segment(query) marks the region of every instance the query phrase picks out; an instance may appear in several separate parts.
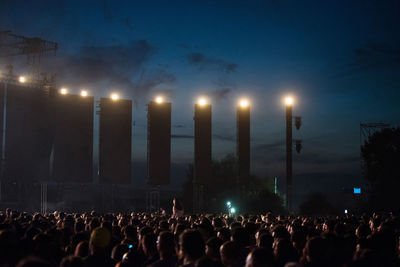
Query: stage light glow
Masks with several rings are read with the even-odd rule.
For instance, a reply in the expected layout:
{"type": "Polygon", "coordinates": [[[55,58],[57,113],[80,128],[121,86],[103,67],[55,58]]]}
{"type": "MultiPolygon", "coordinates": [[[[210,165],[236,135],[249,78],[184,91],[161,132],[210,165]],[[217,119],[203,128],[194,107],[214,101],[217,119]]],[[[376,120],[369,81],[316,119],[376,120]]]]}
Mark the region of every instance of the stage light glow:
{"type": "Polygon", "coordinates": [[[231,214],[237,213],[236,212],[236,210],[233,206],[230,210],[231,214]]]}
{"type": "Polygon", "coordinates": [[[227,206],[231,206],[231,202],[229,200],[226,204],[227,206]]]}
{"type": "Polygon", "coordinates": [[[289,96],[285,98],[285,104],[288,105],[293,105],[294,101],[293,97],[289,96]]]}
{"type": "Polygon", "coordinates": [[[201,106],[205,106],[207,104],[207,100],[205,98],[201,98],[198,100],[198,104],[201,106]]]}
{"type": "Polygon", "coordinates": [[[247,108],[249,105],[249,101],[246,99],[241,99],[239,102],[239,106],[242,108],[247,108]]]}
{"type": "Polygon", "coordinates": [[[156,96],[155,102],[160,104],[164,102],[164,101],[163,97],[159,96],[157,98],[156,96]]]}
{"type": "Polygon", "coordinates": [[[64,88],[61,88],[60,90],[60,94],[64,95],[68,94],[68,89],[64,88]]]}
{"type": "Polygon", "coordinates": [[[88,92],[86,90],[82,90],[80,94],[83,98],[84,97],[88,96],[88,92]]]}
{"type": "Polygon", "coordinates": [[[111,97],[111,99],[115,101],[119,99],[119,95],[116,93],[112,93],[110,97],[111,97]]]}
{"type": "Polygon", "coordinates": [[[26,78],[23,76],[19,76],[18,81],[21,83],[25,83],[26,82],[26,78]]]}

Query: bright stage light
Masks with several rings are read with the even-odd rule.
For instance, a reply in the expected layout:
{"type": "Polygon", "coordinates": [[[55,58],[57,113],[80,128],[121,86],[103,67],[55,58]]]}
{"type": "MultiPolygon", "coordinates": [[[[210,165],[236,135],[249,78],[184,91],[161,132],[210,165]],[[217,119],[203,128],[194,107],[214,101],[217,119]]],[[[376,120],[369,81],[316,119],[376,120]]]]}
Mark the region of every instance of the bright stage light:
{"type": "Polygon", "coordinates": [[[159,96],[157,98],[156,96],[155,102],[160,104],[164,102],[164,101],[163,97],[159,96]]]}
{"type": "Polygon", "coordinates": [[[227,206],[231,206],[231,202],[229,200],[226,204],[227,206]]]}
{"type": "Polygon", "coordinates": [[[111,95],[111,99],[115,101],[119,99],[119,95],[116,93],[112,93],[111,95]]]}
{"type": "Polygon", "coordinates": [[[26,82],[26,78],[23,76],[19,76],[18,81],[21,83],[25,83],[26,82]]]}
{"type": "Polygon", "coordinates": [[[205,106],[207,104],[207,100],[205,98],[201,98],[198,100],[198,104],[201,106],[205,106]]]}
{"type": "Polygon", "coordinates": [[[68,93],[68,89],[64,88],[61,88],[60,90],[60,94],[65,95],[68,93]]]}
{"type": "Polygon", "coordinates": [[[237,213],[236,212],[236,210],[233,206],[230,210],[231,214],[237,213]]]}
{"type": "Polygon", "coordinates": [[[288,105],[293,105],[294,101],[293,97],[288,96],[288,97],[285,98],[285,104],[288,105]]]}
{"type": "Polygon", "coordinates": [[[239,101],[239,106],[243,108],[247,108],[249,105],[249,103],[247,99],[243,99],[239,101]]]}
{"type": "Polygon", "coordinates": [[[83,98],[84,97],[88,96],[88,92],[86,90],[82,90],[80,94],[83,98]]]}

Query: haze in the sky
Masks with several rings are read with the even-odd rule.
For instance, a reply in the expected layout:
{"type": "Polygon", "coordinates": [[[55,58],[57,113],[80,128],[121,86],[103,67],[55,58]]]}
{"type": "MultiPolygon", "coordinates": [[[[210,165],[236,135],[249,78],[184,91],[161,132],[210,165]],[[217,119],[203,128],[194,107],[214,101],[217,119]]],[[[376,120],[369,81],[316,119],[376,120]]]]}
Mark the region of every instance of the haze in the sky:
{"type": "MultiPolygon", "coordinates": [[[[303,152],[294,155],[294,185],[297,199],[312,191],[335,192],[363,184],[360,166],[360,122],[386,122],[398,125],[400,118],[399,98],[400,94],[400,2],[395,0],[313,1],[287,1],[281,0],[247,1],[173,1],[122,1],[100,0],[93,1],[1,0],[0,5],[0,30],[10,30],[17,34],[37,37],[57,42],[59,46],[58,52],[42,58],[43,69],[57,74],[57,84],[76,92],[85,87],[96,98],[108,96],[111,91],[118,91],[123,97],[134,100],[133,127],[134,183],[144,185],[146,161],[146,103],[160,93],[172,101],[172,182],[177,188],[184,178],[186,165],[193,161],[193,106],[198,96],[207,96],[213,105],[213,158],[218,159],[236,151],[236,127],[235,108],[240,97],[247,97],[251,103],[251,168],[253,173],[262,177],[279,177],[282,190],[285,174],[285,118],[283,97],[288,94],[295,96],[294,115],[302,116],[303,124],[299,131],[294,132],[294,138],[303,140],[303,152]]],[[[21,59],[0,60],[1,70],[8,63],[15,63],[15,73],[27,72],[21,59]]]]}

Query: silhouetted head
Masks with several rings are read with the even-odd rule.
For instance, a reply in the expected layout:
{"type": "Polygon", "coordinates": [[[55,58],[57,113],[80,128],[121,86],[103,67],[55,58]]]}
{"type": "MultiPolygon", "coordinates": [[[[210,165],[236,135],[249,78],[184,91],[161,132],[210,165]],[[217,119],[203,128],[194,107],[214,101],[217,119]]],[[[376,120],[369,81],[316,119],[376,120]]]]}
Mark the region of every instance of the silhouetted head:
{"type": "Polygon", "coordinates": [[[113,247],[111,255],[111,258],[117,262],[122,260],[123,255],[129,251],[128,245],[124,244],[118,244],[113,247]]]}
{"type": "Polygon", "coordinates": [[[246,267],[273,267],[274,265],[274,259],[272,254],[271,251],[265,248],[257,248],[248,254],[246,261],[246,267]]]}
{"type": "Polygon", "coordinates": [[[280,264],[284,264],[290,261],[296,261],[297,259],[297,255],[289,239],[275,239],[273,247],[274,249],[273,251],[275,260],[280,264]]]}
{"type": "Polygon", "coordinates": [[[303,253],[305,258],[307,262],[318,264],[323,264],[327,263],[328,259],[328,245],[327,240],[320,237],[315,237],[308,240],[304,249],[303,253]]]}
{"type": "Polygon", "coordinates": [[[158,238],[158,241],[157,248],[159,252],[161,260],[162,259],[166,259],[172,257],[175,253],[175,238],[173,234],[171,232],[167,231],[162,231],[164,232],[161,232],[158,238]]]}
{"type": "Polygon", "coordinates": [[[111,234],[109,230],[105,228],[101,227],[98,227],[92,231],[89,244],[90,250],[92,254],[104,252],[109,245],[111,240],[111,234]]]}
{"type": "Polygon", "coordinates": [[[83,257],[81,258],[88,256],[89,254],[89,242],[85,241],[82,241],[78,243],[75,249],[74,255],[76,256],[83,257]]]}
{"type": "Polygon", "coordinates": [[[212,259],[216,259],[219,260],[220,258],[220,248],[223,243],[223,242],[220,238],[216,237],[212,237],[208,239],[206,243],[206,256],[212,259]]]}
{"type": "Polygon", "coordinates": [[[180,236],[180,241],[179,241],[182,257],[188,262],[193,262],[203,256],[205,252],[205,244],[202,236],[200,232],[196,230],[186,229],[180,236]]]}
{"type": "Polygon", "coordinates": [[[157,241],[157,237],[156,235],[152,233],[147,233],[143,238],[142,245],[144,254],[148,257],[149,257],[157,253],[157,247],[156,243],[157,241]]]}
{"type": "Polygon", "coordinates": [[[243,266],[244,264],[244,260],[241,254],[241,247],[236,243],[232,241],[227,241],[221,246],[220,250],[221,260],[224,266],[233,267],[243,266]]]}
{"type": "Polygon", "coordinates": [[[71,255],[66,257],[65,257],[61,260],[60,267],[84,267],[85,265],[83,259],[80,257],[75,256],[71,255]]]}
{"type": "Polygon", "coordinates": [[[30,257],[20,260],[16,266],[17,267],[50,267],[51,265],[46,261],[42,259],[34,257],[30,257]]]}

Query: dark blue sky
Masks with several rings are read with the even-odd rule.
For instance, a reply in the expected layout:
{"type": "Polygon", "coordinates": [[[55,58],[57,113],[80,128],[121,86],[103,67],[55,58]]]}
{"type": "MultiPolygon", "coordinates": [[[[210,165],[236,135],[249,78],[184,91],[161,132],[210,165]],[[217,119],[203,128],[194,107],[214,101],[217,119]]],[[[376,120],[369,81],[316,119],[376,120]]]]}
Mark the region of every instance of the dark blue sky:
{"type": "MultiPolygon", "coordinates": [[[[58,72],[58,84],[77,91],[81,88],[86,88],[97,97],[106,96],[112,91],[119,91],[123,97],[134,99],[134,132],[133,151],[136,164],[144,163],[146,156],[146,103],[159,93],[166,94],[173,103],[172,120],[172,161],[178,164],[174,173],[182,173],[182,165],[193,160],[193,139],[184,137],[193,134],[193,104],[199,95],[208,95],[213,103],[213,157],[218,158],[235,151],[235,106],[239,97],[246,95],[252,102],[252,170],[256,175],[284,177],[284,108],[282,99],[288,92],[296,96],[294,113],[303,117],[302,130],[294,133],[294,137],[303,139],[303,152],[294,157],[295,184],[299,193],[317,190],[336,190],[361,183],[359,155],[360,135],[359,123],[384,121],[398,125],[400,118],[399,100],[400,92],[400,1],[282,1],[278,0],[260,1],[108,1],[38,1],[1,0],[0,5],[0,29],[28,36],[36,36],[59,43],[59,50],[56,56],[48,56],[43,60],[45,69],[58,72]]],[[[26,72],[21,66],[14,71],[26,72]]],[[[3,70],[5,62],[0,62],[0,66],[3,70]]],[[[183,177],[173,177],[175,182],[183,177]]],[[[140,177],[143,172],[135,171],[140,177]]]]}

